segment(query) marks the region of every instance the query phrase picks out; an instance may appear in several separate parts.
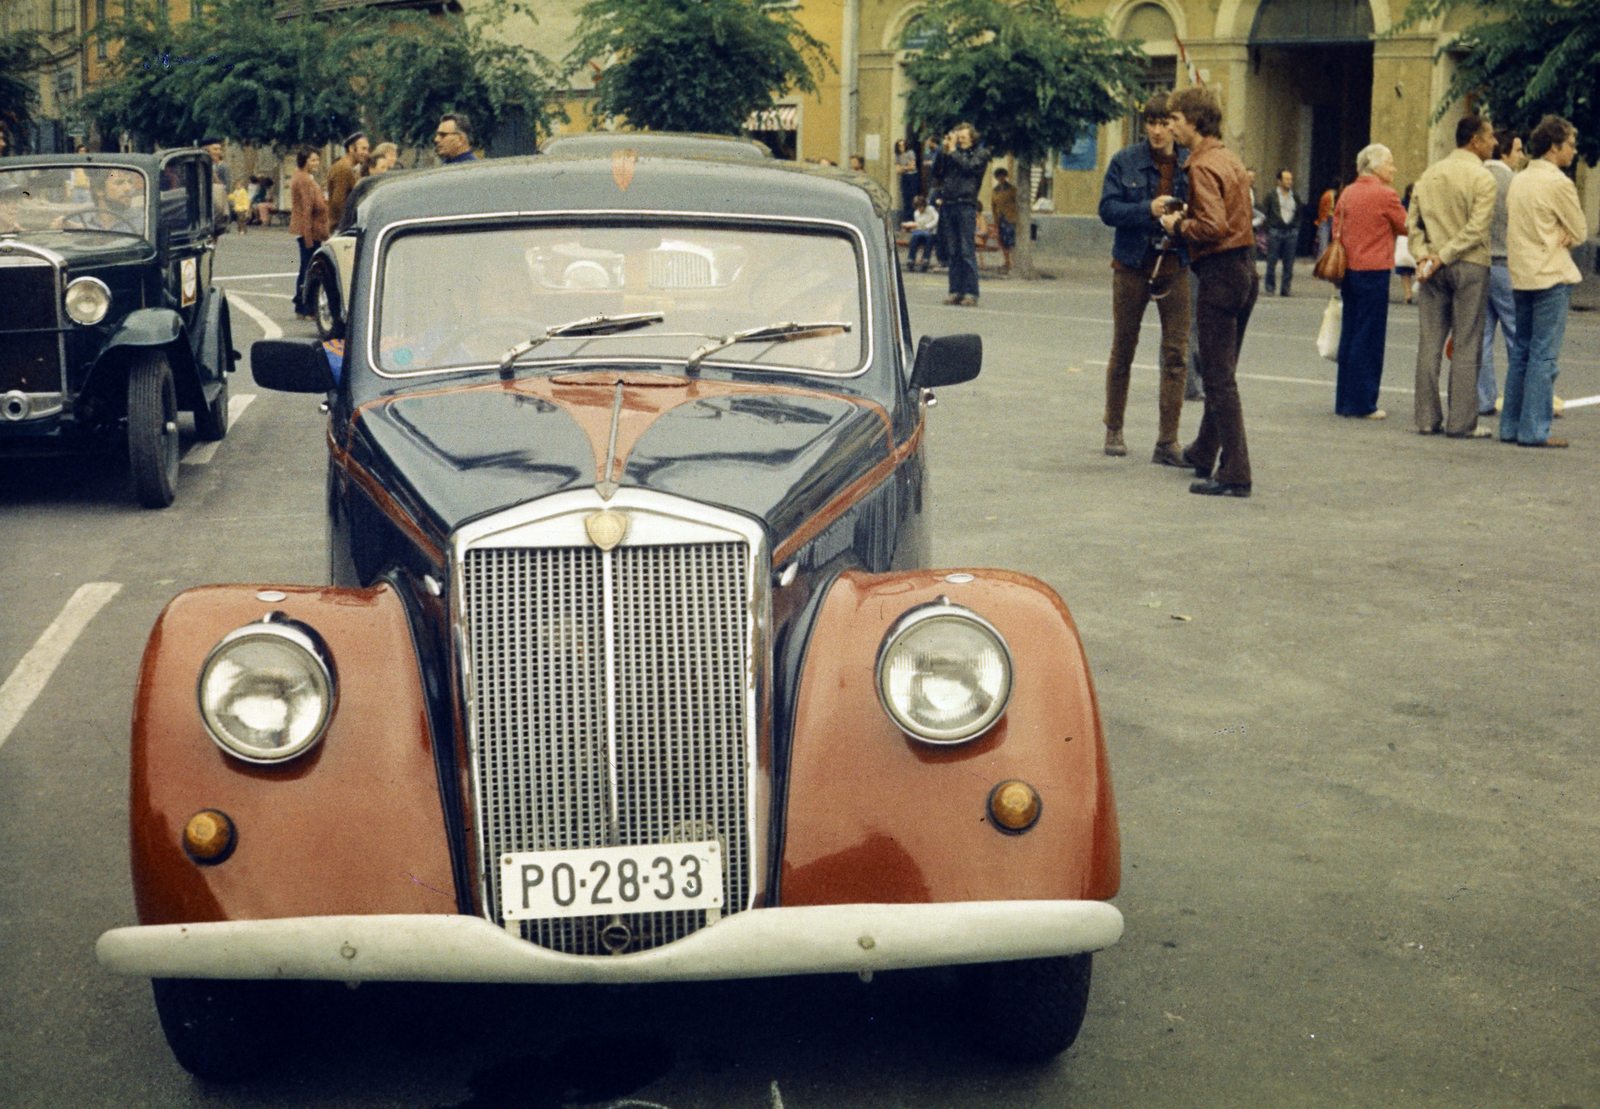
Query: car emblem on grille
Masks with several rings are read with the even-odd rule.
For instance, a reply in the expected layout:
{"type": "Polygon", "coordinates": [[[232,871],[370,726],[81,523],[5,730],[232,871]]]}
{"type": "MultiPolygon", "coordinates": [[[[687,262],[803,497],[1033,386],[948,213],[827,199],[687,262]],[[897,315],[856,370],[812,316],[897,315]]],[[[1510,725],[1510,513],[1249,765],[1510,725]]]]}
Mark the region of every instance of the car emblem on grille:
{"type": "Polygon", "coordinates": [[[627,517],[621,513],[612,511],[602,511],[588,516],[584,521],[586,531],[593,543],[607,552],[617,546],[626,535],[629,522],[627,517]]]}

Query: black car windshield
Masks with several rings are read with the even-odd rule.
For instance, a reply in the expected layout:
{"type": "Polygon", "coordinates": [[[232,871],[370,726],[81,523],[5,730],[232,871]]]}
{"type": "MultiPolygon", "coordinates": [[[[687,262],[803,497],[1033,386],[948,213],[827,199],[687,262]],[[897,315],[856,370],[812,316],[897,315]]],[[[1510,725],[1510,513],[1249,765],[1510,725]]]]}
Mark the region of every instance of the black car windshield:
{"type": "Polygon", "coordinates": [[[661,322],[634,328],[587,329],[542,340],[515,361],[519,372],[586,362],[685,363],[708,342],[787,321],[838,321],[849,328],[790,342],[771,338],[731,343],[703,361],[705,366],[744,365],[827,374],[851,374],[864,364],[866,345],[860,265],[853,241],[840,233],[693,224],[642,225],[577,226],[563,225],[407,234],[394,240],[384,255],[375,352],[380,371],[394,376],[500,365],[510,349],[571,321],[659,312],[661,322]]]}
{"type": "Polygon", "coordinates": [[[83,231],[145,235],[146,177],[134,168],[66,165],[0,170],[0,234],[56,230],[83,231]]]}

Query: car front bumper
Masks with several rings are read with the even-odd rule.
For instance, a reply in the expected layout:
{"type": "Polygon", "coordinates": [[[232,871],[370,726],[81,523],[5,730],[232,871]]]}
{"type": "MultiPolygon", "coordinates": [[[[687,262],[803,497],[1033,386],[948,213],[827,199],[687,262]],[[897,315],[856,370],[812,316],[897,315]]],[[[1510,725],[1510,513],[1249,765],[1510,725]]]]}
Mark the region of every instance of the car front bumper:
{"type": "Polygon", "coordinates": [[[1099,901],[999,901],[925,904],[864,904],[760,909],[734,914],[662,948],[612,957],[574,956],[531,945],[482,918],[454,915],[342,916],[128,927],[105,932],[95,946],[100,964],[112,972],[137,976],[241,979],[378,980],[540,983],[630,983],[761,977],[814,973],[858,972],[1067,955],[1104,949],[1121,938],[1124,918],[1116,907],[1099,901]]]}

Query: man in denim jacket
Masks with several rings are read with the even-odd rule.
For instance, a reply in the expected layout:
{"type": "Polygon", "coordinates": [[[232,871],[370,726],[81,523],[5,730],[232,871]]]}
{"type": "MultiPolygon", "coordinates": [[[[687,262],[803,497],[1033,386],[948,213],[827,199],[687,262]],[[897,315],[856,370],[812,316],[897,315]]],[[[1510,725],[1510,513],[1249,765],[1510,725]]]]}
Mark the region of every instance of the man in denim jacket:
{"type": "Polygon", "coordinates": [[[1187,184],[1182,168],[1188,152],[1173,142],[1166,93],[1158,93],[1144,106],[1143,117],[1146,139],[1119,151],[1109,160],[1098,210],[1102,222],[1116,229],[1113,246],[1113,339],[1107,368],[1104,453],[1119,457],[1127,454],[1122,432],[1132,364],[1145,311],[1154,294],[1161,325],[1161,369],[1158,434],[1152,462],[1184,467],[1177,433],[1184,395],[1190,320],[1188,257],[1180,247],[1176,257],[1177,271],[1169,280],[1160,275],[1152,290],[1162,236],[1161,213],[1185,204],[1187,184]]]}

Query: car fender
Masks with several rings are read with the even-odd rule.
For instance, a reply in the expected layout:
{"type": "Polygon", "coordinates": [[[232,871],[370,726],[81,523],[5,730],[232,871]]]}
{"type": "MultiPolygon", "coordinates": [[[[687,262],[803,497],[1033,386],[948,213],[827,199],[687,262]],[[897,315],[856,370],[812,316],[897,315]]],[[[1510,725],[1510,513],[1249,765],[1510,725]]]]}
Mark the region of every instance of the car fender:
{"type": "Polygon", "coordinates": [[[396,590],[386,582],[369,589],[240,585],[202,587],[181,593],[163,610],[146,645],[134,704],[130,789],[130,849],[137,913],[142,924],[264,919],[340,914],[455,913],[457,901],[422,683],[406,611],[396,590]],[[275,613],[316,630],[332,658],[338,692],[334,714],[322,740],[300,757],[271,767],[247,763],[227,754],[210,738],[199,713],[196,690],[207,655],[226,633],[275,613]],[[205,866],[191,859],[181,844],[189,818],[207,809],[223,812],[236,828],[235,846],[223,861],[205,866]]]}
{"type": "Polygon", "coordinates": [[[225,374],[234,371],[237,354],[232,348],[231,311],[226,293],[214,287],[208,290],[200,328],[190,337],[195,361],[205,378],[211,382],[222,381],[225,374]]]}
{"type": "Polygon", "coordinates": [[[173,372],[180,408],[193,410],[201,397],[199,373],[187,328],[178,312],[168,308],[155,307],[137,309],[127,314],[103,345],[86,382],[85,391],[96,391],[113,398],[124,386],[125,370],[133,353],[144,349],[159,348],[165,351],[173,372]]]}
{"type": "Polygon", "coordinates": [[[995,570],[929,570],[886,574],[844,573],[832,584],[810,637],[795,707],[779,894],[782,905],[1054,899],[1106,900],[1120,886],[1120,849],[1110,775],[1096,699],[1079,636],[1066,606],[1050,587],[1025,575],[995,570]],[[1001,632],[1013,659],[1013,692],[1005,713],[984,735],[959,745],[932,745],[905,735],[880,704],[876,680],[878,652],[888,632],[907,610],[943,598],[974,611],[1001,632]],[[1016,778],[1036,789],[1043,803],[1035,826],[1022,833],[1003,832],[987,818],[987,798],[996,785],[1016,778]]]}

